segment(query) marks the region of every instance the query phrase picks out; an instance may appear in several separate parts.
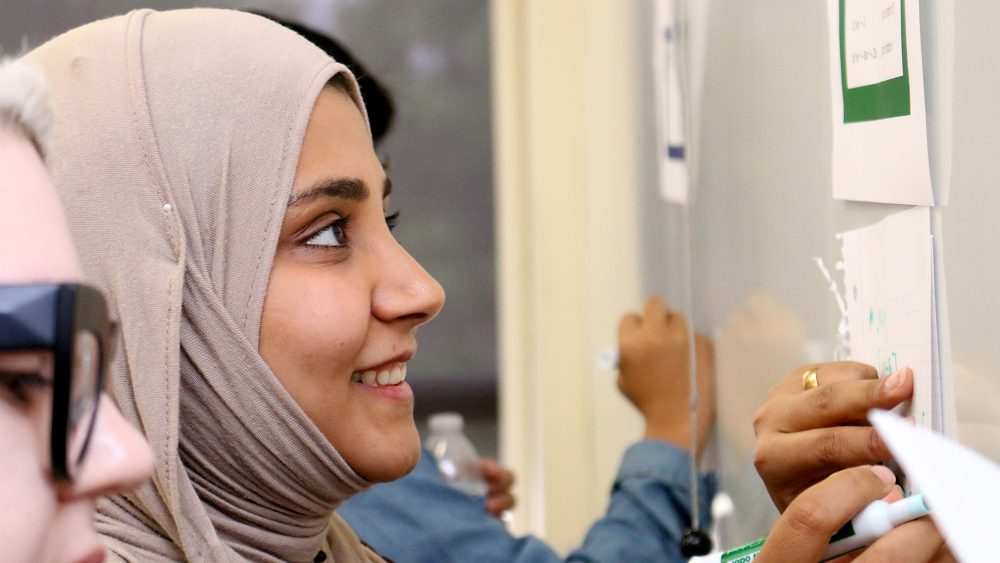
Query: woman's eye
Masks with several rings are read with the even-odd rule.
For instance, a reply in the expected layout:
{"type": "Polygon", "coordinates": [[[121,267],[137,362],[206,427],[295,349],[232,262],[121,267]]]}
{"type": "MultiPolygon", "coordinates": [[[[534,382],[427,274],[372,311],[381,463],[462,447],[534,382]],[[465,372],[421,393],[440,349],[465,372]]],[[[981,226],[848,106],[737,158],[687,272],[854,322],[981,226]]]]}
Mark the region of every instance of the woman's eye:
{"type": "Polygon", "coordinates": [[[401,212],[398,211],[386,216],[385,219],[387,225],[390,231],[394,230],[397,225],[399,220],[400,213],[401,212]]]}
{"type": "Polygon", "coordinates": [[[31,397],[29,392],[33,389],[40,389],[52,384],[49,380],[42,376],[34,373],[0,372],[0,388],[5,389],[8,393],[14,397],[16,401],[22,404],[29,404],[31,397]]]}
{"type": "Polygon", "coordinates": [[[341,218],[320,230],[310,237],[306,242],[307,245],[315,246],[336,247],[342,247],[348,244],[347,230],[348,218],[341,218]]]}

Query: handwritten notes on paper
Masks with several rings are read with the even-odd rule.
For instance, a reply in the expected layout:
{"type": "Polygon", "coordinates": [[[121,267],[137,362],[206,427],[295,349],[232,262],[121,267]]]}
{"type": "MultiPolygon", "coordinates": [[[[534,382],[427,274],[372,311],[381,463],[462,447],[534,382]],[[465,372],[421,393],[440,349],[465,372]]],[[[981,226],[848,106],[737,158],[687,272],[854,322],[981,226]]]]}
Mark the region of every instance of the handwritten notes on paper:
{"type": "Polygon", "coordinates": [[[847,88],[852,89],[886,81],[903,75],[903,59],[901,5],[897,0],[886,0],[879,2],[868,0],[844,0],[844,46],[847,88]]]}
{"type": "Polygon", "coordinates": [[[875,225],[842,233],[842,244],[844,280],[848,313],[848,327],[852,359],[875,366],[883,377],[908,366],[913,369],[915,385],[911,413],[920,427],[940,429],[940,386],[934,346],[936,329],[934,305],[933,254],[930,211],[925,207],[918,207],[890,216],[875,225]]]}
{"type": "Polygon", "coordinates": [[[840,199],[919,205],[935,205],[935,199],[931,183],[927,136],[920,30],[919,2],[912,0],[828,0],[831,112],[833,125],[832,164],[833,196],[840,199]]]}

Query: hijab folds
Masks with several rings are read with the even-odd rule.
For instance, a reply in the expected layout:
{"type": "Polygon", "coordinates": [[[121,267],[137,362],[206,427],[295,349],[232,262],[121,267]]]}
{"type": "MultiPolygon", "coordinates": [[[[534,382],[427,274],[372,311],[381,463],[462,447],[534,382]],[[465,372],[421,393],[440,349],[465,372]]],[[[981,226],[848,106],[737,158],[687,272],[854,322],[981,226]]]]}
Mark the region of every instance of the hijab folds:
{"type": "Polygon", "coordinates": [[[26,59],[44,72],[51,88],[55,116],[53,170],[88,277],[105,290],[120,320],[122,337],[110,374],[114,395],[124,414],[145,433],[157,457],[154,479],[135,492],[101,500],[97,525],[113,553],[129,561],[312,561],[321,548],[336,561],[364,561],[375,557],[332,510],[344,499],[371,485],[351,468],[285,390],[257,352],[262,309],[276,246],[306,127],[318,93],[335,73],[347,74],[354,102],[365,112],[351,73],[303,38],[266,19],[233,10],[193,9],[161,12],[143,10],[89,24],[63,34],[28,54],[26,59]]]}

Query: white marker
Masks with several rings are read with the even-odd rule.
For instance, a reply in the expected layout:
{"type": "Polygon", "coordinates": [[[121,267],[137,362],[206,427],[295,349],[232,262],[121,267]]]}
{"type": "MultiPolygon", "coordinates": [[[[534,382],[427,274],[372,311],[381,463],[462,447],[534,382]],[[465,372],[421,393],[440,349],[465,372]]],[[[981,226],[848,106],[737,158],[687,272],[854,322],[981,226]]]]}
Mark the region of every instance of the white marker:
{"type": "MultiPolygon", "coordinates": [[[[929,510],[922,494],[916,494],[890,504],[881,500],[874,501],[866,507],[832,536],[828,547],[821,561],[827,561],[871,544],[903,523],[928,515],[929,510]]],[[[747,563],[756,558],[765,543],[766,537],[720,554],[692,558],[690,563],[747,563]]]]}
{"type": "Polygon", "coordinates": [[[597,364],[600,369],[604,371],[613,371],[617,370],[619,366],[620,358],[618,349],[609,347],[599,352],[597,356],[597,364]]]}

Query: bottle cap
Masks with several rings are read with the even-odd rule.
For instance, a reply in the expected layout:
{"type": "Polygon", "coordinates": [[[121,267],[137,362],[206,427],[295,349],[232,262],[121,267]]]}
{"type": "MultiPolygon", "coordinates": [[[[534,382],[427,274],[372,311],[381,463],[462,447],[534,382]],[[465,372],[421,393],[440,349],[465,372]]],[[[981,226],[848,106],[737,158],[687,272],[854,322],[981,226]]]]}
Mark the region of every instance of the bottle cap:
{"type": "Polygon", "coordinates": [[[451,432],[462,431],[464,424],[464,419],[460,413],[452,412],[443,412],[433,414],[428,417],[428,426],[431,432],[441,433],[442,432],[451,432]]]}

